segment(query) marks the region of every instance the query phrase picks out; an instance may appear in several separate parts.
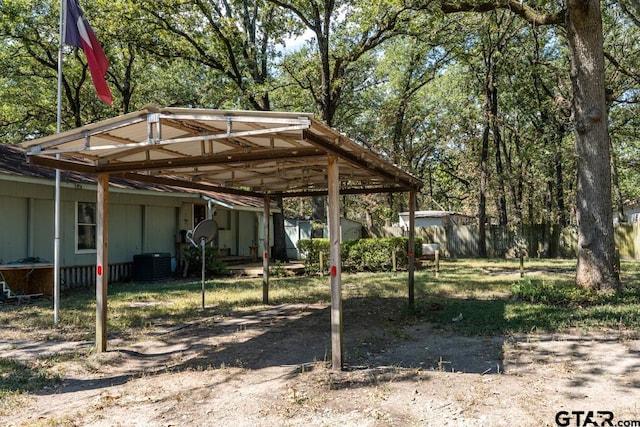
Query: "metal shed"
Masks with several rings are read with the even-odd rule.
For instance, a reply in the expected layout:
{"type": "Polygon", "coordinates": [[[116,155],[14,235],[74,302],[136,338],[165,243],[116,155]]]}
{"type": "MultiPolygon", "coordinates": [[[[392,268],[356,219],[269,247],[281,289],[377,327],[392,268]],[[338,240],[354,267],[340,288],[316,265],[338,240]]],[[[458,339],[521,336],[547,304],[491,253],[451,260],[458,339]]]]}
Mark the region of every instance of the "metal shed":
{"type": "MultiPolygon", "coordinates": [[[[117,176],[136,181],[157,183],[200,190],[262,197],[264,201],[264,216],[268,218],[271,197],[328,196],[331,264],[331,317],[332,363],[334,369],[342,368],[342,302],[339,231],[339,195],[384,192],[410,192],[410,220],[414,218],[416,193],[422,185],[420,180],[306,113],[266,112],[176,108],[149,105],[138,111],[24,143],[29,161],[35,165],[96,175],[98,179],[97,214],[96,300],[96,351],[106,351],[107,335],[106,327],[108,244],[109,178],[117,176]]],[[[263,302],[268,303],[268,269],[269,247],[263,247],[263,302]]],[[[409,252],[408,304],[413,305],[413,252],[409,252]]],[[[413,227],[410,227],[409,248],[413,247],[413,227]]],[[[266,229],[270,221],[264,221],[266,229]]]]}

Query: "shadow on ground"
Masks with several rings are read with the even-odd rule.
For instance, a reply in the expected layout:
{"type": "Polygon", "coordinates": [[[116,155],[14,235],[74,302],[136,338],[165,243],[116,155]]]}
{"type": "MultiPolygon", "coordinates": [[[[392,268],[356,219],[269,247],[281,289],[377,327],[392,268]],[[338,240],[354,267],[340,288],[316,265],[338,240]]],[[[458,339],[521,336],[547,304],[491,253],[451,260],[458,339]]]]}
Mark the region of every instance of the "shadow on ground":
{"type": "MultiPolygon", "coordinates": [[[[459,322],[483,322],[479,319],[467,318],[448,324],[429,322],[429,312],[419,318],[407,316],[406,299],[352,298],[343,302],[345,371],[370,370],[383,374],[395,369],[395,381],[410,381],[421,371],[460,372],[479,375],[542,373],[541,369],[549,369],[549,376],[564,369],[569,380],[574,382],[576,388],[587,386],[592,378],[603,373],[612,374],[620,391],[639,387],[640,351],[637,341],[621,342],[618,338],[606,335],[585,337],[523,334],[518,336],[504,334],[466,335],[455,329],[459,322]]],[[[92,356],[90,361],[102,375],[66,379],[62,390],[41,390],[41,394],[103,388],[125,383],[135,378],[169,372],[194,371],[232,367],[253,370],[281,367],[290,378],[331,361],[330,310],[326,304],[284,304],[256,310],[247,310],[215,315],[185,323],[156,329],[143,340],[129,343],[115,339],[109,340],[109,352],[92,356]]],[[[489,322],[503,310],[505,301],[475,301],[486,306],[484,322],[489,322]]],[[[447,317],[458,310],[455,301],[445,301],[454,307],[447,317]]],[[[367,386],[366,381],[360,384],[350,382],[349,387],[367,386]]]]}

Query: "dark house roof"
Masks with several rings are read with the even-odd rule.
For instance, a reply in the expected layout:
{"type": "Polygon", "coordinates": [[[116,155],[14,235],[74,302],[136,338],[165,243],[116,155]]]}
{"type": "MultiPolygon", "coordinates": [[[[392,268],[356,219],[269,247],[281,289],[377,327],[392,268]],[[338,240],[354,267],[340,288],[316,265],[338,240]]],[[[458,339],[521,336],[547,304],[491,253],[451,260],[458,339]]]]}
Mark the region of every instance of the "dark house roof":
{"type": "MultiPolygon", "coordinates": [[[[203,195],[232,206],[240,207],[263,208],[263,199],[244,195],[236,195],[205,191],[196,191],[165,185],[127,180],[113,176],[109,180],[111,187],[127,190],[144,190],[165,193],[190,193],[197,197],[203,195]]],[[[47,180],[54,182],[56,170],[29,164],[26,157],[26,150],[19,146],[0,143],[0,175],[47,180]]],[[[73,184],[97,184],[96,176],[70,171],[61,171],[61,182],[73,184]]]]}

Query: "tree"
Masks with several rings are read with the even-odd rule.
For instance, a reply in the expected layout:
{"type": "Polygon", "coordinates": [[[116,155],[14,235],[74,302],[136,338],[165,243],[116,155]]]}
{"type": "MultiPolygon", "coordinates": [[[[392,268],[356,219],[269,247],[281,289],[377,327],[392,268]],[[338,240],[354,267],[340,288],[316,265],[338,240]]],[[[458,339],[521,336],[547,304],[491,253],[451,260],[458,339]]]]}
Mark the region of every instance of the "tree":
{"type": "Polygon", "coordinates": [[[278,53],[276,49],[286,35],[296,31],[296,27],[292,25],[287,13],[264,0],[237,0],[220,2],[216,1],[197,0],[177,2],[168,0],[158,0],[142,5],[151,30],[141,43],[146,49],[163,58],[180,58],[208,67],[224,79],[225,86],[234,88],[235,92],[226,104],[234,108],[248,108],[266,111],[271,110],[270,92],[272,81],[271,75],[278,53]]]}
{"type": "MultiPolygon", "coordinates": [[[[266,0],[293,13],[307,29],[314,33],[316,52],[306,51],[311,55],[308,59],[316,67],[317,79],[298,79],[309,91],[316,104],[322,119],[330,125],[334,125],[334,118],[340,102],[346,80],[353,64],[366,54],[398,34],[403,23],[409,23],[411,16],[411,9],[400,2],[393,0],[374,2],[350,2],[331,0],[266,0]]],[[[292,73],[297,71],[289,68],[292,73]]]]}
{"type": "MultiPolygon", "coordinates": [[[[42,0],[35,2],[18,1],[0,3],[0,35],[5,41],[0,48],[0,55],[8,58],[2,64],[5,89],[2,92],[2,97],[10,96],[4,105],[12,105],[12,112],[6,121],[18,125],[13,129],[6,129],[6,133],[13,133],[16,142],[42,135],[55,131],[56,115],[56,97],[58,57],[58,24],[59,10],[48,1],[42,0]],[[19,103],[14,100],[24,101],[19,103]]],[[[79,126],[104,114],[105,108],[95,96],[95,92],[89,93],[84,87],[93,91],[84,55],[76,49],[65,47],[63,59],[62,94],[65,101],[65,112],[63,121],[68,127],[79,126]]]]}
{"type": "Polygon", "coordinates": [[[486,212],[486,197],[488,182],[489,168],[488,164],[490,139],[492,139],[498,185],[497,192],[497,211],[500,225],[507,225],[507,208],[501,150],[503,142],[499,116],[498,102],[499,98],[498,82],[500,70],[499,60],[513,35],[513,19],[502,13],[492,13],[491,18],[487,24],[483,25],[481,39],[479,43],[482,57],[483,68],[477,72],[482,83],[483,101],[483,130],[480,154],[480,174],[478,212],[479,235],[478,242],[479,256],[487,257],[486,238],[486,226],[489,222],[486,212]]]}
{"type": "MultiPolygon", "coordinates": [[[[185,58],[194,63],[209,68],[223,80],[222,86],[235,87],[235,95],[224,104],[237,108],[248,108],[267,111],[272,109],[271,100],[272,71],[278,54],[275,49],[276,45],[282,42],[284,36],[297,30],[290,23],[286,12],[263,0],[241,0],[218,2],[196,0],[178,3],[162,0],[154,3],[146,3],[143,7],[154,27],[158,29],[160,40],[152,39],[145,42],[145,47],[163,58],[185,58]]],[[[274,245],[273,258],[287,261],[284,216],[277,212],[274,216],[274,245]]],[[[282,200],[277,200],[278,205],[282,208],[282,200]]]]}
{"type": "Polygon", "coordinates": [[[566,9],[550,13],[541,12],[519,1],[512,0],[492,1],[468,1],[458,2],[441,0],[442,10],[447,13],[462,12],[483,12],[499,9],[510,10],[534,25],[560,25],[565,27],[571,58],[570,75],[573,93],[572,109],[577,161],[577,199],[576,216],[578,224],[578,261],[576,271],[576,284],[581,287],[596,289],[621,289],[621,283],[617,272],[611,206],[611,176],[609,163],[601,160],[610,158],[605,87],[602,19],[599,0],[567,0],[566,9]]]}
{"type": "MultiPolygon", "coordinates": [[[[93,2],[84,11],[100,40],[110,61],[107,79],[114,96],[113,108],[108,107],[97,99],[88,72],[85,56],[79,49],[63,45],[62,104],[62,128],[67,129],[109,117],[118,112],[127,113],[145,104],[155,102],[165,105],[180,105],[212,103],[202,92],[215,85],[215,81],[203,68],[188,64],[180,58],[171,61],[153,57],[138,44],[147,35],[140,26],[139,8],[127,0],[93,2]],[[199,83],[208,82],[210,86],[199,83]]],[[[5,41],[0,46],[2,88],[0,98],[4,107],[0,113],[0,127],[6,141],[18,142],[56,132],[56,100],[59,9],[56,2],[44,0],[37,2],[16,1],[0,3],[0,31],[5,41]]]]}
{"type": "MultiPolygon", "coordinates": [[[[314,49],[306,49],[302,51],[306,56],[295,55],[293,60],[306,65],[293,67],[285,58],[283,66],[296,82],[307,91],[313,99],[322,119],[330,126],[334,126],[336,116],[346,88],[355,68],[354,64],[386,41],[401,33],[401,28],[411,21],[413,9],[402,2],[395,0],[387,0],[375,2],[352,2],[337,0],[266,0],[285,10],[292,12],[306,28],[314,34],[314,40],[310,44],[314,49]]],[[[326,221],[324,198],[313,197],[312,217],[322,222],[326,221]]]]}
{"type": "MultiPolygon", "coordinates": [[[[373,65],[368,79],[369,83],[367,87],[358,87],[356,91],[347,91],[353,93],[359,93],[360,106],[352,105],[351,116],[355,118],[351,133],[367,147],[386,154],[394,163],[419,176],[423,175],[430,162],[429,158],[435,150],[439,136],[430,129],[429,110],[425,101],[426,87],[451,60],[451,53],[440,48],[436,41],[438,37],[432,34],[430,42],[407,35],[402,35],[390,40],[370,55],[374,58],[378,58],[373,65]]],[[[397,213],[408,209],[405,195],[391,194],[387,195],[386,200],[388,205],[386,222],[391,223],[398,220],[397,213]]]]}
{"type": "Polygon", "coordinates": [[[640,24],[638,13],[640,9],[640,0],[617,1],[603,10],[603,23],[605,27],[605,49],[607,84],[607,100],[609,109],[611,148],[612,155],[611,164],[612,182],[616,215],[619,222],[627,221],[624,214],[625,195],[632,200],[640,195],[637,190],[638,174],[637,168],[633,166],[638,148],[636,141],[637,130],[636,109],[639,103],[636,95],[640,86],[640,71],[638,71],[638,56],[640,24]]]}

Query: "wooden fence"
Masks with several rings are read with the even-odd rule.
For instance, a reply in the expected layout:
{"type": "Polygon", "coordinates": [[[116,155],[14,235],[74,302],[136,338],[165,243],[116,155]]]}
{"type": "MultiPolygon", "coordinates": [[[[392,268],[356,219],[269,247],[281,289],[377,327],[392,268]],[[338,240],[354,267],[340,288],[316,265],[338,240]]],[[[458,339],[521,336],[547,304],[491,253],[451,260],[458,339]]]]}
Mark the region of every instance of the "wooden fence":
{"type": "MultiPolygon", "coordinates": [[[[518,257],[521,250],[528,258],[551,258],[560,257],[571,258],[577,255],[577,226],[561,227],[557,225],[527,225],[522,227],[500,226],[490,226],[486,228],[486,238],[487,256],[492,257],[518,257]]],[[[416,227],[416,236],[422,239],[424,243],[439,243],[441,254],[446,257],[458,258],[479,256],[478,244],[479,236],[479,229],[477,225],[467,225],[459,226],[452,225],[444,227],[416,227]]],[[[616,245],[622,259],[640,259],[640,223],[631,224],[617,224],[614,228],[616,245]]],[[[407,236],[406,231],[399,227],[385,227],[371,231],[374,237],[407,236]]]]}

